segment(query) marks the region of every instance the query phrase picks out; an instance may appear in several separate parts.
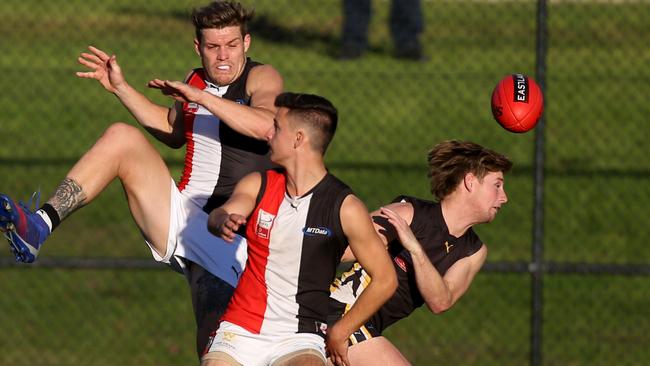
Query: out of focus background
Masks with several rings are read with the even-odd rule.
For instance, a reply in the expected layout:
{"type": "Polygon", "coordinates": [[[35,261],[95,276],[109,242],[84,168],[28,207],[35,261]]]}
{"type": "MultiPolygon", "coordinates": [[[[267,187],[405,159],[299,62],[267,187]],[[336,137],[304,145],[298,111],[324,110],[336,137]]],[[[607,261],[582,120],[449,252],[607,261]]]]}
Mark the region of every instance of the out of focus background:
{"type": "MultiPolygon", "coordinates": [[[[467,294],[449,312],[436,316],[423,308],[384,333],[416,365],[647,365],[650,359],[650,110],[650,0],[431,0],[422,2],[425,29],[421,39],[426,60],[395,59],[388,24],[390,1],[374,0],[369,35],[370,48],[359,58],[339,60],[343,17],[340,0],[243,0],[256,9],[250,57],[275,66],[284,77],[286,90],[323,94],[340,109],[340,126],[326,159],[330,170],[349,184],[372,210],[400,193],[429,198],[425,156],[431,145],[446,139],[472,140],[507,155],[516,163],[505,184],[510,200],[492,224],[475,228],[490,250],[488,261],[467,294]],[[536,130],[525,134],[507,133],[491,118],[490,91],[503,76],[518,72],[532,76],[543,86],[546,101],[543,121],[536,130]]],[[[114,120],[136,123],[120,103],[94,80],[78,79],[73,72],[84,70],[76,58],[89,44],[116,54],[129,82],[157,102],[170,106],[171,100],[144,86],[152,78],[183,79],[190,69],[201,65],[193,50],[192,9],[208,2],[195,0],[76,0],[66,1],[4,0],[0,4],[0,192],[28,200],[34,190],[48,198],[68,170],[114,120]]],[[[117,181],[93,203],[69,217],[46,243],[36,266],[16,265],[8,249],[0,250],[0,365],[197,365],[194,349],[194,323],[186,279],[153,261],[128,211],[121,186],[117,181]]],[[[176,178],[180,176],[184,149],[172,150],[156,143],[176,178]]]]}

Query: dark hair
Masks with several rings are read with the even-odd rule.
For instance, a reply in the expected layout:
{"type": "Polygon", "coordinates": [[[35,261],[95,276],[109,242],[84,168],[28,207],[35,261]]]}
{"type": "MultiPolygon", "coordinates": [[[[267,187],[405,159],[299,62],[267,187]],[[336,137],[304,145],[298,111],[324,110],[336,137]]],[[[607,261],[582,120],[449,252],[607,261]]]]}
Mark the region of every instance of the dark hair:
{"type": "Polygon", "coordinates": [[[467,173],[472,173],[481,181],[489,172],[501,172],[506,173],[511,169],[512,163],[507,157],[473,142],[465,141],[449,140],[436,145],[428,152],[428,176],[430,179],[430,184],[431,192],[437,199],[442,200],[453,191],[464,178],[467,173]]]}
{"type": "Polygon", "coordinates": [[[313,147],[319,149],[324,154],[336,131],[338,119],[338,114],[337,110],[331,102],[323,97],[310,94],[303,94],[286,92],[276,96],[275,103],[275,107],[284,107],[289,109],[288,115],[294,117],[306,124],[317,133],[310,136],[313,147]]]}
{"type": "Polygon", "coordinates": [[[201,42],[202,38],[201,30],[213,28],[219,29],[231,26],[239,26],[241,31],[242,36],[248,35],[247,22],[251,20],[254,14],[253,10],[244,8],[241,4],[233,1],[214,1],[206,6],[193,10],[192,15],[192,21],[195,27],[196,38],[201,42]]]}

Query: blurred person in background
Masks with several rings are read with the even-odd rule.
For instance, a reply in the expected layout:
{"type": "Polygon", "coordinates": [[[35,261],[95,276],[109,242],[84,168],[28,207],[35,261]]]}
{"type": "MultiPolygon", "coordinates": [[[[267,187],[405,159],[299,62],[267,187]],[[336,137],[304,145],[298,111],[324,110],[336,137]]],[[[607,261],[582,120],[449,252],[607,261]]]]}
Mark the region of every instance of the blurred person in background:
{"type": "MultiPolygon", "coordinates": [[[[394,56],[403,59],[419,61],[426,61],[427,57],[424,54],[419,38],[424,29],[423,14],[421,0],[391,0],[389,27],[394,46],[394,56]]],[[[372,10],[371,0],[343,0],[343,12],[344,16],[342,30],[342,42],[339,59],[344,60],[350,60],[362,57],[368,46],[368,33],[372,10]]]]}
{"type": "MultiPolygon", "coordinates": [[[[375,228],[391,256],[398,279],[398,288],[393,295],[362,327],[355,331],[349,339],[350,347],[348,353],[350,365],[410,365],[408,361],[390,341],[381,335],[386,328],[411,314],[416,309],[425,304],[435,315],[448,310],[464,295],[486,259],[487,247],[472,229],[474,225],[492,222],[507,199],[504,187],[504,174],[512,168],[512,162],[505,156],[474,143],[451,140],[433,146],[428,155],[428,173],[431,191],[438,202],[429,201],[409,196],[399,196],[391,203],[372,213],[375,228]]],[[[333,284],[330,299],[332,313],[327,323],[334,324],[354,304],[372,278],[359,262],[354,262],[350,270],[342,274],[333,284]]],[[[354,255],[348,251],[342,260],[354,260],[354,255]]]]}
{"type": "Polygon", "coordinates": [[[202,366],[238,365],[255,366],[326,365],[326,347],[336,365],[347,365],[348,337],[391,296],[397,285],[394,270],[389,257],[374,228],[366,207],[353,193],[349,187],[327,171],[323,157],[336,129],[338,117],[336,108],[326,98],[308,94],[282,93],[276,100],[277,112],[273,127],[267,134],[271,151],[271,160],[282,168],[248,174],[238,183],[232,196],[225,204],[210,213],[209,230],[225,240],[233,240],[237,232],[244,230],[248,245],[248,261],[242,277],[203,360],[202,366]],[[374,278],[355,304],[336,325],[328,329],[326,323],[329,312],[329,291],[341,258],[349,244],[350,250],[374,278]]]}
{"type": "Polygon", "coordinates": [[[274,99],[283,90],[283,79],[272,66],[259,64],[246,56],[252,39],[246,27],[254,12],[233,1],[216,1],[193,11],[192,20],[195,27],[194,48],[203,66],[190,71],[184,82],[156,79],[149,82],[149,87],[158,89],[176,100],[172,107],[159,106],[127,83],[116,57],[92,46],[77,60],[91,71],[76,73],[81,78],[96,79],[124,105],[143,128],[159,141],[172,148],[186,147],[185,166],[179,182],[175,183],[163,159],[139,128],[123,123],[113,123],[72,168],[45,204],[36,212],[4,195],[0,195],[0,230],[5,232],[17,261],[34,262],[44,242],[56,227],[74,211],[91,202],[116,178],[122,183],[132,216],[150,248],[154,258],[185,274],[189,282],[197,327],[197,355],[201,354],[232,294],[242,272],[246,258],[246,242],[240,237],[233,243],[227,243],[207,231],[208,212],[226,201],[240,178],[251,172],[271,168],[265,134],[272,125],[276,110],[274,99]]]}

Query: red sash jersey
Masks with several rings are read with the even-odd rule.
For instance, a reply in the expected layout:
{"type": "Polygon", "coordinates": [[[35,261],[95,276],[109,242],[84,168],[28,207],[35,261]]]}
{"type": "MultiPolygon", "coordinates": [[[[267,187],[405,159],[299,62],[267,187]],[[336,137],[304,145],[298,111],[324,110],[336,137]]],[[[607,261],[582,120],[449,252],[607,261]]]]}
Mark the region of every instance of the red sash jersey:
{"type": "MultiPolygon", "coordinates": [[[[204,230],[190,230],[206,218],[194,211],[202,210],[207,213],[224,203],[231,194],[237,182],[243,177],[253,171],[264,171],[275,166],[270,160],[267,141],[256,140],[238,133],[200,104],[194,103],[183,103],[182,111],[186,150],[183,171],[177,187],[183,198],[183,206],[177,209],[186,211],[188,221],[178,228],[177,245],[174,251],[174,258],[181,258],[195,263],[235,287],[245,263],[245,244],[243,240],[234,245],[222,241],[215,237],[205,239],[202,235],[211,235],[204,230]]],[[[251,71],[261,64],[247,58],[242,74],[229,85],[216,85],[207,80],[205,70],[201,68],[195,69],[187,76],[186,83],[218,97],[249,106],[252,100],[246,91],[246,84],[251,71]]],[[[178,272],[183,265],[172,265],[178,272]]],[[[202,229],[206,227],[204,222],[202,229]]]]}
{"type": "MultiPolygon", "coordinates": [[[[186,147],[183,172],[178,185],[179,191],[194,200],[207,213],[224,203],[232,193],[237,182],[244,176],[254,171],[263,171],[276,166],[270,162],[268,145],[266,141],[256,139],[238,133],[202,106],[195,103],[184,103],[183,107],[186,147]]],[[[234,82],[226,86],[218,86],[207,81],[204,68],[194,69],[186,79],[188,84],[215,95],[243,105],[250,105],[250,97],[246,93],[246,83],[251,70],[261,64],[247,58],[243,72],[234,82]]]]}
{"type": "Polygon", "coordinates": [[[235,292],[222,319],[238,325],[255,334],[285,335],[295,333],[315,333],[324,337],[328,312],[329,287],[336,274],[336,270],[347,244],[340,220],[340,210],[342,202],[352,191],[348,186],[329,173],[311,190],[297,199],[290,198],[286,192],[286,177],[283,170],[267,170],[263,177],[256,207],[248,219],[246,229],[246,238],[248,242],[248,261],[235,292]]]}

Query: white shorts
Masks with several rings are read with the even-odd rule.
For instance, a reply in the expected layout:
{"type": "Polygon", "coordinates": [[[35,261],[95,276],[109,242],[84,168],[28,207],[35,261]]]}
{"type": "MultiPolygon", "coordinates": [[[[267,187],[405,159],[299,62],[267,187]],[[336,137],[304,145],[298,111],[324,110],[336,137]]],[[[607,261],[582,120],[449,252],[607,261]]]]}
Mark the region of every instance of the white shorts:
{"type": "Polygon", "coordinates": [[[207,231],[207,222],[208,216],[198,204],[180,192],[172,178],[171,185],[169,228],[167,246],[165,255],[161,256],[154,250],[152,245],[147,241],[155,260],[169,264],[173,267],[180,265],[180,270],[184,270],[184,258],[198,264],[211,273],[235,287],[244,268],[247,257],[246,240],[239,235],[231,244],[207,231]],[[173,256],[182,260],[172,260],[173,256]]]}
{"type": "Polygon", "coordinates": [[[235,324],[226,321],[222,321],[215,335],[208,343],[207,352],[202,359],[218,358],[213,352],[224,352],[242,365],[251,366],[265,366],[272,365],[277,361],[288,355],[296,353],[310,353],[318,356],[326,363],[324,339],[320,335],[309,333],[291,333],[283,336],[255,334],[235,324]]]}

